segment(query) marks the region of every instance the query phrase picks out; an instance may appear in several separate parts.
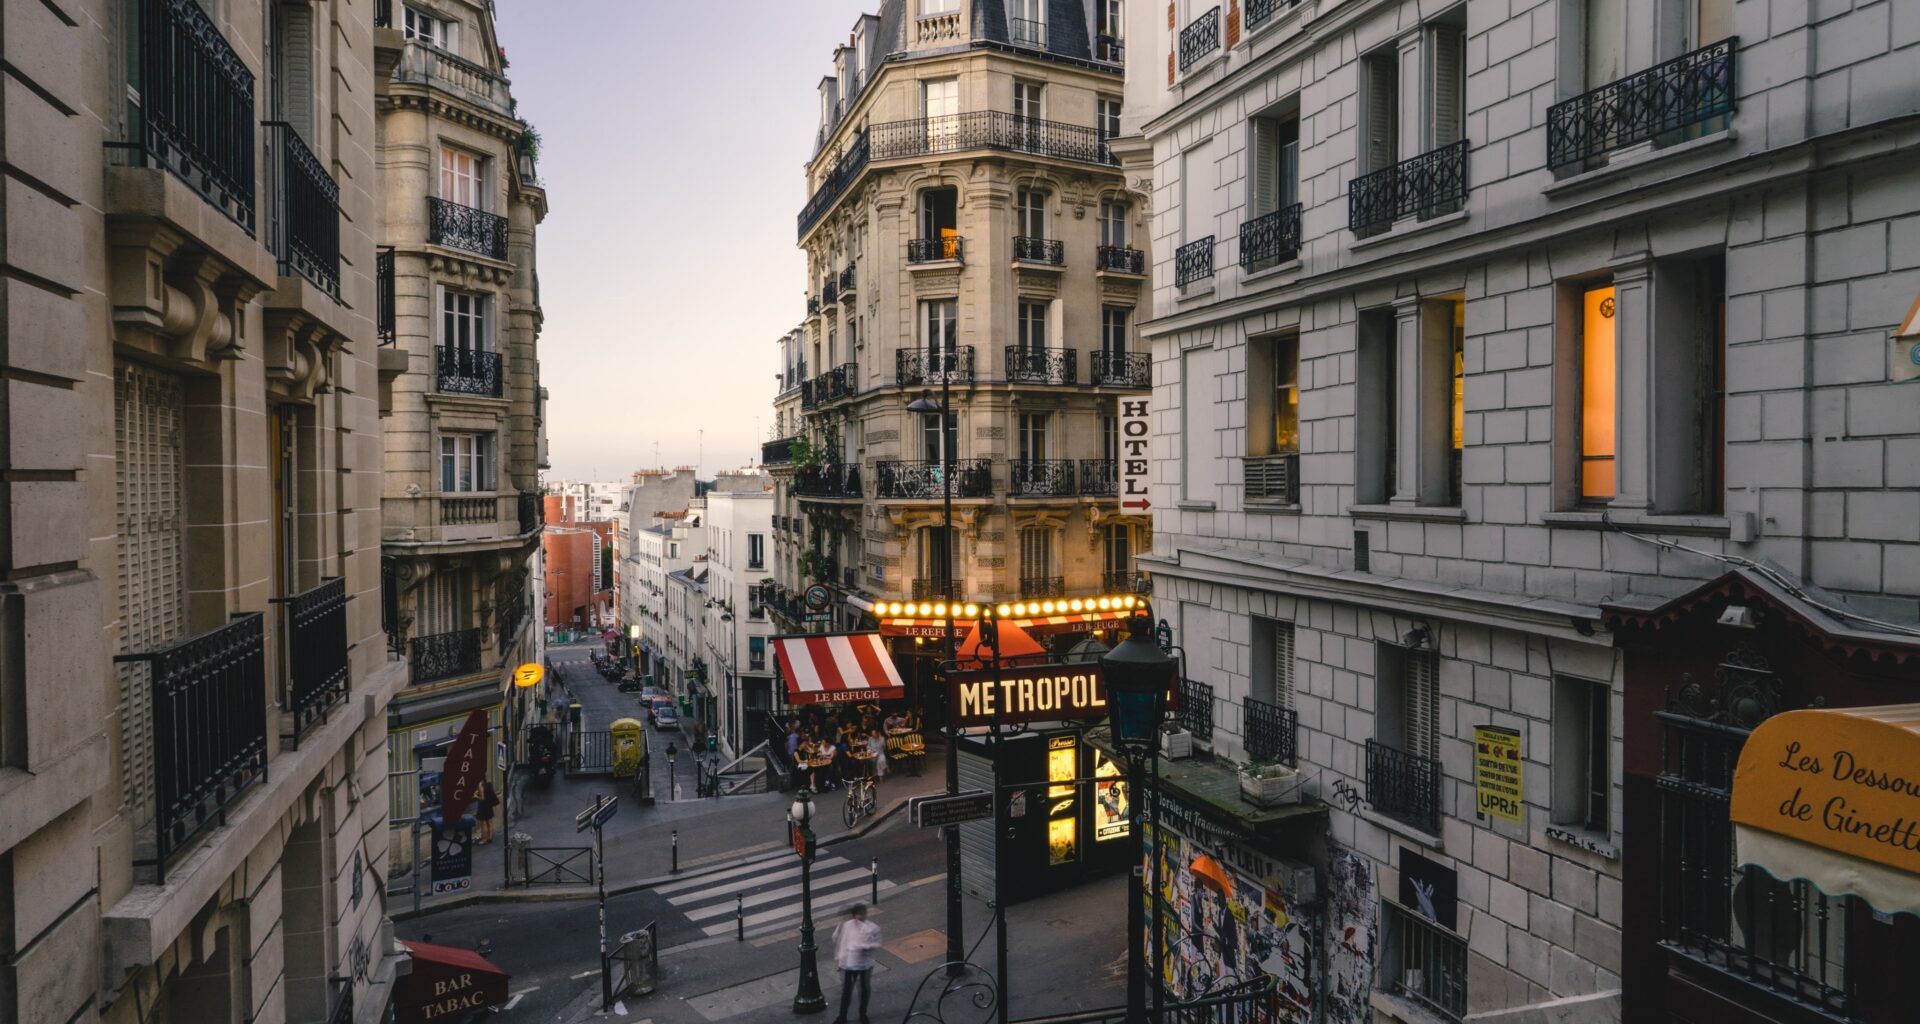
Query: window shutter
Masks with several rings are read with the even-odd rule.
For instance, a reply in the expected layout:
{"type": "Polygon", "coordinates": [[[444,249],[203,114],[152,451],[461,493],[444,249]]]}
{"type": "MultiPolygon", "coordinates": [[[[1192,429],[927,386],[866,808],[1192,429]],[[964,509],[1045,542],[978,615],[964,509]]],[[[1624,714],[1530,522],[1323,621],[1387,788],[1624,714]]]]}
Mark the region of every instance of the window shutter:
{"type": "Polygon", "coordinates": [[[1463,66],[1464,35],[1458,30],[1447,26],[1437,26],[1429,32],[1430,70],[1431,135],[1429,149],[1436,149],[1458,141],[1462,136],[1464,93],[1463,66]]]}
{"type": "Polygon", "coordinates": [[[307,7],[281,4],[275,6],[274,13],[279,22],[278,89],[279,117],[293,125],[310,148],[316,148],[313,111],[314,97],[312,12],[307,7]]]}
{"type": "MultiPolygon", "coordinates": [[[[170,645],[188,636],[184,536],[185,501],[181,444],[184,427],[184,400],[180,380],[129,362],[116,365],[116,548],[122,570],[117,579],[121,653],[142,653],[170,645]]],[[[152,821],[154,765],[150,663],[132,662],[117,665],[124,803],[137,827],[152,821]]]]}
{"type": "Polygon", "coordinates": [[[1430,759],[1437,759],[1437,656],[1431,651],[1409,651],[1406,660],[1406,740],[1405,752],[1430,759]]]}
{"type": "Polygon", "coordinates": [[[1253,145],[1251,213],[1255,218],[1278,210],[1278,183],[1279,161],[1277,124],[1270,119],[1262,117],[1251,119],[1253,145]]]}
{"type": "Polygon", "coordinates": [[[1290,622],[1274,622],[1273,627],[1273,641],[1272,648],[1274,685],[1273,690],[1275,703],[1284,708],[1295,708],[1295,700],[1293,674],[1294,666],[1294,644],[1295,624],[1290,622]]]}
{"type": "Polygon", "coordinates": [[[1396,163],[1397,133],[1395,123],[1397,103],[1397,82],[1396,53],[1390,49],[1384,53],[1371,56],[1365,60],[1366,112],[1366,165],[1360,170],[1364,173],[1380,170],[1396,163]]]}

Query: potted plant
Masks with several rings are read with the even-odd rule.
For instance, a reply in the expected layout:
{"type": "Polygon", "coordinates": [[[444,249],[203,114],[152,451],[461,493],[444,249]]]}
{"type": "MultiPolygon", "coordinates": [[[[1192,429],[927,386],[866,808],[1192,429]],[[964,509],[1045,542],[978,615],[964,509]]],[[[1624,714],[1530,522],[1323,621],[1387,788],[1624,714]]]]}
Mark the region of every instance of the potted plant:
{"type": "Polygon", "coordinates": [[[1180,759],[1192,756],[1193,748],[1193,738],[1191,732],[1185,729],[1175,720],[1162,723],[1160,739],[1162,755],[1170,759],[1180,759]]]}
{"type": "Polygon", "coordinates": [[[1300,800],[1302,779],[1296,770],[1281,764],[1252,759],[1242,766],[1238,772],[1240,792],[1245,800],[1258,806],[1270,807],[1296,803],[1300,800]]]}

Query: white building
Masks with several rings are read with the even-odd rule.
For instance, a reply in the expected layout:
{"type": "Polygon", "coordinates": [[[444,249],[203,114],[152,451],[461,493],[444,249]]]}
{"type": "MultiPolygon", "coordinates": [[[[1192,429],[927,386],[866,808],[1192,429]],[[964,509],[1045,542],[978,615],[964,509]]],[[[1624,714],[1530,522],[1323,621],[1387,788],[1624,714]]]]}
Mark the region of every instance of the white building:
{"type": "Polygon", "coordinates": [[[761,599],[761,585],[771,577],[773,563],[771,549],[774,499],[770,484],[760,492],[715,492],[708,495],[708,535],[707,592],[711,602],[705,628],[712,693],[719,699],[719,746],[728,762],[766,738],[767,716],[776,705],[772,660],[766,639],[775,631],[761,599]]]}

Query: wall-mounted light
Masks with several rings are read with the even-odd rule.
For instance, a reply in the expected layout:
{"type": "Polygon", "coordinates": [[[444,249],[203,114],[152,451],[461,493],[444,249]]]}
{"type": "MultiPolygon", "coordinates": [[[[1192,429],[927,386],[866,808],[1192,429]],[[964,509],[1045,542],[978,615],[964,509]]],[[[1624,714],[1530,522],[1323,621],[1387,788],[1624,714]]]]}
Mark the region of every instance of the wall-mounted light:
{"type": "Polygon", "coordinates": [[[1717,620],[1717,624],[1736,628],[1751,629],[1757,628],[1758,620],[1753,610],[1746,606],[1736,605],[1728,605],[1723,611],[1717,620]]]}
{"type": "Polygon", "coordinates": [[[1403,645],[1414,650],[1431,647],[1432,643],[1432,633],[1429,625],[1425,623],[1417,623],[1413,628],[1403,635],[1403,645]]]}

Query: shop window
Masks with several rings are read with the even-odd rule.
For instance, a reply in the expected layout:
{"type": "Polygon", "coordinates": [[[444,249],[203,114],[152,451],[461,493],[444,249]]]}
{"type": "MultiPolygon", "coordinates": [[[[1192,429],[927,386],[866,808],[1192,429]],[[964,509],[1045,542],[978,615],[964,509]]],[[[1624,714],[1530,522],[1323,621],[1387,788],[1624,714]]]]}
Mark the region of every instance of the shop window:
{"type": "Polygon", "coordinates": [[[1552,822],[1605,837],[1611,834],[1611,689],[1608,683],[1558,676],[1554,681],[1552,774],[1553,792],[1552,822]]]}

